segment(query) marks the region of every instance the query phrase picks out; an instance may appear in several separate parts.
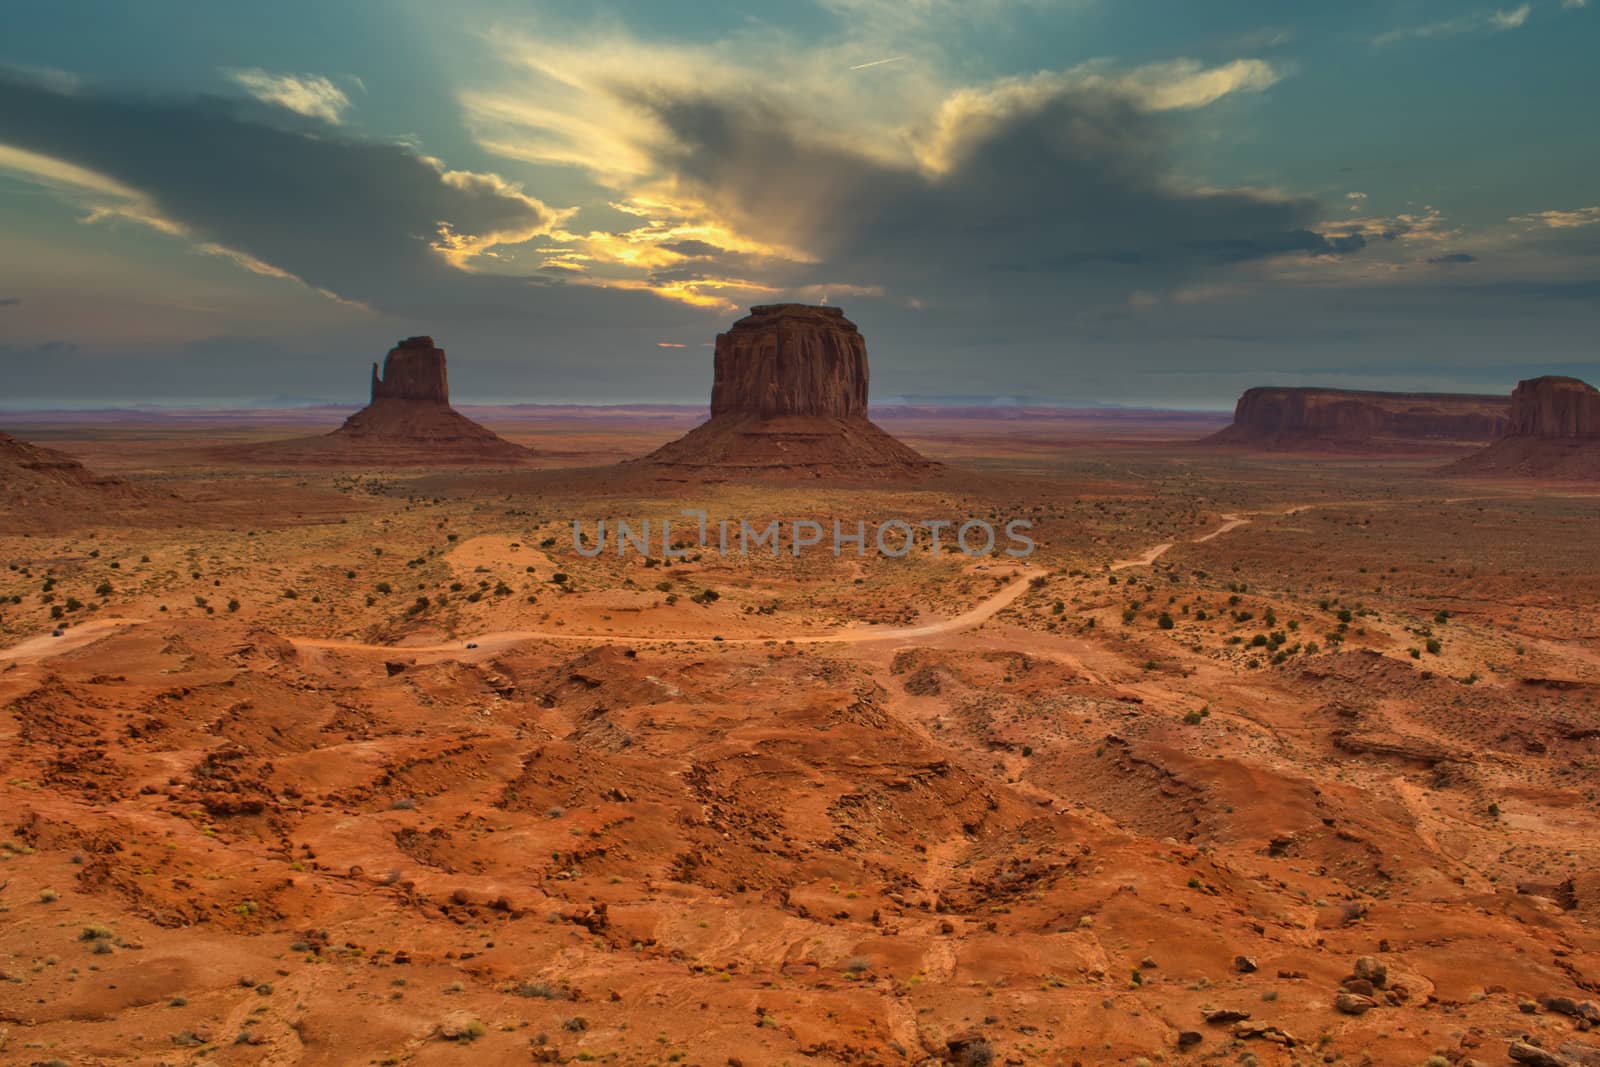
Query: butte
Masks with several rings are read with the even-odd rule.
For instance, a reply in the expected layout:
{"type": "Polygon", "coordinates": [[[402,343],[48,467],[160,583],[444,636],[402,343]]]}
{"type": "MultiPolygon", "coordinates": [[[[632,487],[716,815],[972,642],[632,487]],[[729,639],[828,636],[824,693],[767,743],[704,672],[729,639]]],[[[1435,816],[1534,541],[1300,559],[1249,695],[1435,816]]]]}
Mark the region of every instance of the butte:
{"type": "Polygon", "coordinates": [[[385,356],[381,373],[377,364],[372,366],[370,403],[348,418],[340,428],[324,436],[275,442],[228,451],[237,458],[260,462],[387,466],[421,466],[439,464],[520,464],[534,457],[530,450],[507,441],[450,407],[446,355],[427,335],[404,339],[385,356]]]}
{"type": "Polygon", "coordinates": [[[868,366],[865,340],[838,307],[795,304],[753,306],[750,314],[716,337],[710,420],[634,463],[652,469],[664,479],[709,480],[731,477],[786,479],[800,477],[851,477],[895,481],[942,468],[881,429],[868,419],[868,366]]]}
{"type": "Polygon", "coordinates": [[[1487,447],[1444,468],[1447,473],[1475,475],[1506,475],[1522,477],[1600,481],[1600,390],[1574,377],[1546,376],[1521,381],[1512,393],[1509,427],[1505,435],[1487,447]]]}

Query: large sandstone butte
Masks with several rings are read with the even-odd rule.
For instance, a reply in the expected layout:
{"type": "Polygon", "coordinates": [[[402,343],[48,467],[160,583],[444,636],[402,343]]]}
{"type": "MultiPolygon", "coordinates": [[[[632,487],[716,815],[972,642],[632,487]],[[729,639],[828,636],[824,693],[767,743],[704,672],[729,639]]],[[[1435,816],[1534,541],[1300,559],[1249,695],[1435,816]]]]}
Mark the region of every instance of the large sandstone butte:
{"type": "Polygon", "coordinates": [[[837,307],[779,304],[752,307],[751,313],[716,338],[710,420],[643,459],[643,463],[683,477],[715,477],[732,474],[779,476],[904,476],[938,469],[936,464],[881,430],[866,417],[869,375],[865,342],[856,326],[837,307]]]}
{"type": "Polygon", "coordinates": [[[404,339],[386,355],[380,375],[379,363],[372,366],[370,401],[396,400],[448,407],[449,397],[446,355],[427,335],[404,339]]]}
{"type": "Polygon", "coordinates": [[[292,462],[397,466],[521,463],[533,457],[530,450],[505,440],[450,407],[446,355],[427,335],[404,339],[386,355],[381,371],[376,363],[372,368],[370,404],[348,418],[338,430],[321,437],[274,442],[242,450],[239,457],[262,462],[292,462]]]}
{"type": "Polygon", "coordinates": [[[1205,439],[1204,443],[1273,448],[1353,448],[1402,446],[1409,442],[1458,443],[1485,443],[1502,434],[1508,426],[1508,401],[1502,396],[1443,393],[1398,393],[1306,387],[1258,387],[1247,390],[1237,402],[1232,425],[1205,439]]]}
{"type": "Polygon", "coordinates": [[[1511,411],[1507,435],[1487,447],[1445,468],[1452,473],[1508,474],[1524,476],[1592,480],[1600,477],[1600,390],[1574,377],[1544,376],[1519,382],[1511,397],[1511,411]]]}

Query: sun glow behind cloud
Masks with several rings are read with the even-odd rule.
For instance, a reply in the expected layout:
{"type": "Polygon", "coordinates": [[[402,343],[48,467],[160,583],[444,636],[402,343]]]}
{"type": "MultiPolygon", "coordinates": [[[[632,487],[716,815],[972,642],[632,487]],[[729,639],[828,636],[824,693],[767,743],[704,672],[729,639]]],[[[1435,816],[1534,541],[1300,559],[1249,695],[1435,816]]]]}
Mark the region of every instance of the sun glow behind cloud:
{"type": "MultiPolygon", "coordinates": [[[[1265,92],[1284,74],[1262,59],[1244,58],[1210,66],[1189,58],[1128,69],[1106,62],[961,85],[928,48],[889,53],[867,41],[806,47],[780,34],[693,45],[643,42],[620,34],[565,41],[498,31],[486,35],[502,64],[457,96],[480,148],[507,159],[577,170],[617,194],[610,206],[642,220],[630,229],[561,229],[543,256],[541,270],[582,284],[641,289],[697,307],[732,307],[736,301],[785,291],[798,298],[826,287],[803,268],[820,266],[835,243],[837,183],[849,179],[820,172],[815,184],[768,198],[757,220],[714,201],[669,162],[680,148],[674,123],[705,107],[737,106],[771,113],[770,129],[860,166],[936,183],[993,128],[1065,94],[1104,95],[1151,113],[1199,110],[1233,94],[1265,92]],[[870,91],[839,71],[872,71],[870,91]]],[[[839,292],[883,293],[909,303],[915,294],[896,291],[888,279],[858,278],[828,282],[839,292]]],[[[730,145],[722,166],[748,171],[762,164],[750,149],[730,145]]]]}

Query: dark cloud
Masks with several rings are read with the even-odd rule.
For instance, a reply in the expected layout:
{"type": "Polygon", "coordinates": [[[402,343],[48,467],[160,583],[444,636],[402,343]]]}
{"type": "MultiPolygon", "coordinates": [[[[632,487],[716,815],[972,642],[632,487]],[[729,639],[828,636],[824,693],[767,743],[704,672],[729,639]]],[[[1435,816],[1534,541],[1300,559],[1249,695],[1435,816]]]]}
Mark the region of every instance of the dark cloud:
{"type": "Polygon", "coordinates": [[[13,297],[0,298],[0,307],[12,307],[21,306],[23,302],[21,298],[13,297]]]}
{"type": "Polygon", "coordinates": [[[1477,256],[1466,253],[1448,253],[1427,258],[1427,263],[1438,265],[1449,265],[1466,264],[1476,262],[1477,256]]]}
{"type": "Polygon", "coordinates": [[[936,169],[888,161],[811,134],[797,116],[771,101],[635,91],[624,96],[653,115],[670,136],[657,153],[662,171],[749,237],[806,250],[819,258],[814,279],[915,290],[944,280],[969,286],[982,270],[1052,275],[1112,272],[1121,280],[1139,283],[1284,254],[1338,255],[1358,251],[1367,243],[1362,235],[1324,235],[1313,227],[1321,211],[1315,201],[1240,190],[1195,190],[1174,181],[1171,153],[1179,117],[1146,109],[1132,94],[1065,84],[973,112],[945,131],[936,169]]]}
{"type": "Polygon", "coordinates": [[[701,240],[689,239],[680,241],[662,242],[660,247],[687,257],[708,257],[721,254],[724,250],[713,244],[701,240]]]}
{"type": "Polygon", "coordinates": [[[531,235],[555,220],[549,208],[488,176],[447,172],[409,145],[353,139],[297,125],[293,115],[276,122],[255,105],[216,98],[165,99],[121,96],[97,90],[68,90],[0,72],[0,142],[70,163],[105,176],[143,195],[157,215],[180,225],[194,240],[219,245],[291,274],[316,287],[387,310],[412,312],[419,302],[436,306],[454,301],[511,304],[528,300],[526,283],[472,277],[450,265],[431,245],[440,240],[441,224],[461,238],[494,234],[531,235]]]}

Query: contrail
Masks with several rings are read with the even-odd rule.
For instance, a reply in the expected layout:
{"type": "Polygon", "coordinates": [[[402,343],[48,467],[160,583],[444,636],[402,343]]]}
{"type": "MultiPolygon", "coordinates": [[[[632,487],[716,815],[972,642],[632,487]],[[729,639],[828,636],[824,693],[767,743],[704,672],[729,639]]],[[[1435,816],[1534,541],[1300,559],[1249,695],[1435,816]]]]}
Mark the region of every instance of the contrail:
{"type": "Polygon", "coordinates": [[[898,62],[909,58],[909,56],[903,55],[892,57],[873,61],[849,67],[850,70],[861,70],[876,66],[898,62]]]}

